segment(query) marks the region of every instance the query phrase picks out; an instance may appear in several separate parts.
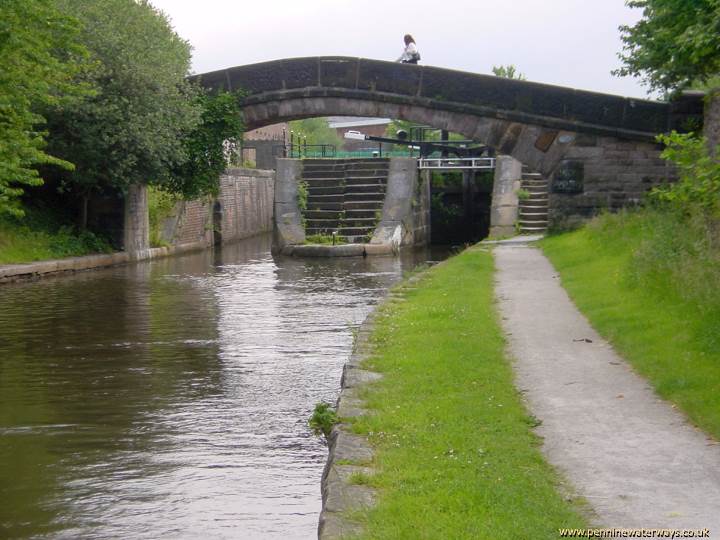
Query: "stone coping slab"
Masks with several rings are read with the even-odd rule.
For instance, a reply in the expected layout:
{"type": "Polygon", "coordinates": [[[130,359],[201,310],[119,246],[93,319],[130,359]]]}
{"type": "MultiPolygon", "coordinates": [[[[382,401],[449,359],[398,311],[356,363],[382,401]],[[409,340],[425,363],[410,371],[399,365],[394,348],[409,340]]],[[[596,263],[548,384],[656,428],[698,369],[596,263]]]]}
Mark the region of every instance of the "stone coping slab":
{"type": "Polygon", "coordinates": [[[394,255],[398,250],[390,244],[350,244],[330,245],[310,244],[285,246],[280,252],[284,255],[299,257],[359,257],[383,255],[394,255]]]}
{"type": "MultiPolygon", "coordinates": [[[[362,526],[346,516],[350,513],[366,509],[375,503],[376,494],[373,489],[365,485],[353,484],[353,474],[373,475],[375,471],[372,466],[374,452],[366,437],[352,433],[349,425],[342,420],[369,414],[361,395],[362,388],[382,378],[382,374],[367,370],[362,365],[372,352],[370,338],[376,319],[381,307],[403,297],[401,292],[390,290],[383,300],[359,327],[351,356],[344,366],[340,394],[338,398],[336,410],[341,422],[334,427],[328,440],[329,454],[321,482],[322,502],[322,509],[319,520],[318,535],[319,540],[331,540],[355,537],[362,533],[362,526]]],[[[402,282],[403,290],[416,283],[424,276],[425,271],[408,278],[402,282]]]]}
{"type": "Polygon", "coordinates": [[[39,279],[65,273],[75,272],[126,264],[130,262],[160,258],[192,251],[205,249],[210,246],[204,241],[200,241],[176,246],[151,248],[132,254],[125,252],[118,252],[40,261],[22,264],[0,265],[0,284],[39,279]]]}
{"type": "MultiPolygon", "coordinates": [[[[322,501],[322,509],[319,520],[318,538],[322,540],[332,540],[356,536],[362,532],[362,526],[346,517],[347,513],[365,509],[375,503],[375,491],[368,486],[352,484],[352,474],[361,473],[367,475],[374,472],[370,465],[373,458],[373,451],[366,437],[352,433],[348,424],[340,423],[334,427],[328,440],[329,452],[321,483],[322,501]]],[[[371,351],[368,341],[377,309],[361,324],[351,358],[345,364],[341,381],[341,390],[336,409],[340,420],[360,416],[367,413],[360,395],[360,390],[362,386],[380,379],[381,375],[358,367],[371,351]]]]}

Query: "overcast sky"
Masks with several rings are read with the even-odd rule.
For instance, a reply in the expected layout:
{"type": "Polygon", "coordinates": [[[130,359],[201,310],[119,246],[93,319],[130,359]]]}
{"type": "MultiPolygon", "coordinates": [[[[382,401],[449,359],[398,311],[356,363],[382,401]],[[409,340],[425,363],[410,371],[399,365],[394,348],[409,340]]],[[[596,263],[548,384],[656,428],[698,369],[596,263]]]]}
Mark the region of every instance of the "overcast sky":
{"type": "Polygon", "coordinates": [[[610,71],[620,66],[617,54],[621,49],[618,25],[633,24],[641,17],[641,10],[627,8],[622,0],[405,0],[150,0],[169,16],[178,34],[191,43],[194,49],[193,71],[197,73],[281,58],[336,55],[396,60],[402,52],[404,33],[411,33],[415,38],[424,64],[489,74],[493,65],[514,64],[529,80],[635,97],[647,97],[646,91],[636,79],[612,77],[610,71]]]}

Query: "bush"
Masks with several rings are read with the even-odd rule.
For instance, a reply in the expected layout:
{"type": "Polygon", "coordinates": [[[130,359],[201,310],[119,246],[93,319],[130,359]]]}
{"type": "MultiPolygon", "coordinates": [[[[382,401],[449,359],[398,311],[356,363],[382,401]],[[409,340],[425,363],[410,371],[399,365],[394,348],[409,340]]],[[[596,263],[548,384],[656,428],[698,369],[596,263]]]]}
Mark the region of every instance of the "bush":
{"type": "Polygon", "coordinates": [[[720,161],[709,154],[707,140],[703,137],[698,137],[693,134],[680,134],[674,131],[669,135],[660,135],[657,140],[667,146],[661,155],[675,164],[679,173],[679,181],[669,186],[652,190],[650,197],[654,201],[668,204],[674,208],[689,214],[701,213],[708,217],[716,219],[720,218],[720,161]]]}
{"type": "Polygon", "coordinates": [[[339,422],[339,420],[335,411],[328,402],[319,402],[315,407],[314,411],[308,423],[311,428],[316,435],[322,434],[327,438],[330,436],[333,426],[339,422]]]}
{"type": "Polygon", "coordinates": [[[153,247],[160,247],[165,245],[162,235],[162,226],[165,219],[173,215],[177,202],[181,199],[178,195],[165,191],[153,186],[148,186],[148,202],[149,224],[150,228],[149,235],[150,245],[153,247]]]}

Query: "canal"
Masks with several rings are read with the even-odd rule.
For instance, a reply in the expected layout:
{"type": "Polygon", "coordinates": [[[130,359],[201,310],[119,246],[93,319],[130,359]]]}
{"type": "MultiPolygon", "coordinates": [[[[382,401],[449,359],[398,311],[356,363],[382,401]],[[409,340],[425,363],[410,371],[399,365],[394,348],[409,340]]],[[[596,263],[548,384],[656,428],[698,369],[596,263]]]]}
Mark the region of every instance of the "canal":
{"type": "Polygon", "coordinates": [[[297,260],[270,256],[270,237],[262,236],[212,251],[0,288],[0,538],[315,538],[320,504],[320,479],[327,453],[322,441],[311,433],[306,422],[316,402],[336,400],[343,363],[351,352],[352,332],[402,273],[431,257],[426,250],[395,258],[297,260]]]}

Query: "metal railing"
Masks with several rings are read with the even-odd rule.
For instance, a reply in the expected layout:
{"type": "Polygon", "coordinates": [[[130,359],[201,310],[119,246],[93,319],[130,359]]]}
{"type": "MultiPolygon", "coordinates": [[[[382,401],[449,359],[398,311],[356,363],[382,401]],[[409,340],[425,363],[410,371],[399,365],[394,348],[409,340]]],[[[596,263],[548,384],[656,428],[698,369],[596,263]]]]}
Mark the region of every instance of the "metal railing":
{"type": "Polygon", "coordinates": [[[422,170],[487,170],[495,168],[495,158],[481,157],[483,158],[420,158],[418,161],[418,168],[422,170]]]}
{"type": "Polygon", "coordinates": [[[276,157],[303,158],[332,158],[336,157],[336,149],[335,145],[327,144],[284,144],[273,146],[273,155],[276,157]]]}

